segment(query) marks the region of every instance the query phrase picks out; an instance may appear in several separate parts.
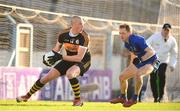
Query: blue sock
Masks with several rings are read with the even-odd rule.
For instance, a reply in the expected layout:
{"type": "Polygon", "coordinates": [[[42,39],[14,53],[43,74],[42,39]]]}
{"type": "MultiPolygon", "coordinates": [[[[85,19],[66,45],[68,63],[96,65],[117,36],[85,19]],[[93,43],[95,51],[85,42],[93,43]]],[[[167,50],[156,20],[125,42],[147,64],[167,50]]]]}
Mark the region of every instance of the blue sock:
{"type": "Polygon", "coordinates": [[[137,101],[137,99],[138,95],[133,95],[132,99],[137,101]]]}
{"type": "Polygon", "coordinates": [[[121,94],[121,96],[119,97],[126,99],[126,95],[125,94],[121,94]]]}

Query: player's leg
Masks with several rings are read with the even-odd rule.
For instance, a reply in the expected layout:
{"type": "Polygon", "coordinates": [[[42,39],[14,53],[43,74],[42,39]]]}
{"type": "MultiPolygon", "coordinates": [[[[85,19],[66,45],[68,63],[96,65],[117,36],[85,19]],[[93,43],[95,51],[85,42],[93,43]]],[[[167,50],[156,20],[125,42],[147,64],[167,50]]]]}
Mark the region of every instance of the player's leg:
{"type": "Polygon", "coordinates": [[[146,91],[149,78],[149,76],[145,76],[144,78],[143,76],[143,84],[141,89],[140,92],[138,100],[138,102],[142,102],[142,101],[144,98],[144,94],[146,91]]]}
{"type": "MultiPolygon", "coordinates": [[[[67,78],[68,78],[71,85],[72,89],[74,93],[74,101],[77,100],[78,101],[79,100],[80,102],[80,87],[79,80],[75,77],[78,77],[80,73],[80,68],[76,65],[74,65],[68,69],[66,73],[67,78]]],[[[82,105],[81,102],[80,104],[82,105]]]]}
{"type": "Polygon", "coordinates": [[[159,79],[159,98],[158,102],[161,102],[162,99],[164,94],[164,90],[166,79],[166,73],[165,75],[166,71],[167,65],[166,63],[162,63],[159,68],[159,75],[158,73],[159,79]]]}
{"type": "Polygon", "coordinates": [[[37,80],[26,95],[18,97],[16,99],[17,102],[22,102],[22,101],[26,102],[33,94],[39,90],[48,82],[58,77],[60,74],[55,68],[52,68],[48,73],[47,75],[42,78],[37,80]]]}
{"type": "Polygon", "coordinates": [[[112,99],[110,102],[114,104],[119,103],[124,103],[126,101],[127,97],[126,98],[127,94],[128,82],[127,81],[128,79],[134,77],[136,73],[137,69],[133,64],[131,64],[120,74],[119,78],[120,84],[120,88],[121,94],[119,98],[112,99]]]}
{"type": "Polygon", "coordinates": [[[21,102],[22,101],[26,102],[31,96],[33,94],[39,90],[48,82],[56,78],[65,74],[68,68],[72,66],[74,63],[68,62],[63,60],[61,61],[52,68],[51,69],[45,76],[37,80],[34,84],[30,90],[26,95],[22,96],[16,98],[17,102],[21,102]]]}
{"type": "Polygon", "coordinates": [[[143,81],[142,77],[151,73],[153,70],[154,69],[152,65],[151,64],[147,64],[139,68],[137,72],[136,71],[135,82],[136,80],[135,85],[135,93],[130,100],[124,103],[123,106],[126,107],[130,107],[132,105],[137,103],[137,98],[140,92],[143,82],[143,81]]]}
{"type": "Polygon", "coordinates": [[[153,71],[150,75],[150,84],[153,96],[154,100],[154,102],[157,102],[158,100],[158,96],[157,85],[159,84],[156,84],[158,73],[158,71],[153,72],[155,71],[153,71]]]}
{"type": "Polygon", "coordinates": [[[135,94],[138,95],[139,95],[140,90],[143,82],[143,78],[142,80],[143,76],[150,74],[153,70],[154,69],[152,65],[151,64],[147,64],[142,67],[138,69],[135,79],[136,83],[135,84],[135,94]]]}
{"type": "Polygon", "coordinates": [[[79,76],[83,76],[83,75],[89,68],[91,64],[90,62],[90,58],[85,58],[87,59],[82,59],[84,60],[80,63],[76,63],[78,64],[74,65],[67,70],[66,75],[70,82],[72,89],[74,93],[74,97],[73,106],[82,106],[83,104],[82,100],[81,102],[80,93],[80,87],[79,80],[76,78],[79,76]]]}
{"type": "Polygon", "coordinates": [[[126,68],[120,75],[119,77],[120,83],[121,95],[125,95],[126,97],[128,84],[127,81],[128,79],[134,77],[136,72],[137,72],[137,68],[132,64],[126,68]]]}

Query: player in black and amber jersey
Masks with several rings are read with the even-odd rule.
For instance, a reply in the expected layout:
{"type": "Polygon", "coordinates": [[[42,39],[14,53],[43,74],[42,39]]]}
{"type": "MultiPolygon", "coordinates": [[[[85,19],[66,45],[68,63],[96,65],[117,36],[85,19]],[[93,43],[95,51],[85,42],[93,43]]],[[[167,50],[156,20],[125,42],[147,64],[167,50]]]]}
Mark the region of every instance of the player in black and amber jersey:
{"type": "Polygon", "coordinates": [[[26,102],[31,96],[33,94],[37,91],[41,89],[46,83],[60,76],[65,75],[66,75],[69,80],[73,90],[74,94],[75,97],[73,102],[73,106],[80,106],[84,105],[80,98],[80,87],[78,79],[75,77],[82,76],[89,69],[91,62],[91,56],[89,50],[88,51],[89,38],[88,34],[83,30],[83,23],[82,19],[78,16],[74,16],[72,19],[71,24],[71,28],[67,29],[60,33],[55,46],[52,50],[52,51],[48,53],[43,56],[43,63],[48,66],[50,66],[54,65],[57,61],[62,60],[56,64],[48,73],[47,75],[42,78],[37,80],[30,90],[26,95],[22,96],[16,98],[17,102],[21,102],[22,101],[26,102]],[[60,50],[63,45],[67,53],[66,55],[62,55],[58,53],[60,50]]]}

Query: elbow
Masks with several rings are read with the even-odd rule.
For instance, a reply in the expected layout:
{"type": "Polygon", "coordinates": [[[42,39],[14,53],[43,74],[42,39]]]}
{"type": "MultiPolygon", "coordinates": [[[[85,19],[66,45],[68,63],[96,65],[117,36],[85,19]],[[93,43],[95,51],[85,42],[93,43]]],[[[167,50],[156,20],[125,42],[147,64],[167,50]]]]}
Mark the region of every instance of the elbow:
{"type": "Polygon", "coordinates": [[[76,59],[76,62],[81,62],[84,57],[84,54],[82,55],[79,54],[79,55],[74,56],[76,57],[75,61],[76,59]]]}
{"type": "Polygon", "coordinates": [[[151,50],[150,52],[149,50],[149,55],[151,56],[155,55],[155,51],[151,50]]]}
{"type": "Polygon", "coordinates": [[[81,57],[77,57],[76,60],[76,62],[81,62],[83,58],[81,57]]]}
{"type": "Polygon", "coordinates": [[[80,56],[73,56],[75,57],[71,57],[71,61],[78,62],[82,62],[80,61],[84,58],[80,56]]]}

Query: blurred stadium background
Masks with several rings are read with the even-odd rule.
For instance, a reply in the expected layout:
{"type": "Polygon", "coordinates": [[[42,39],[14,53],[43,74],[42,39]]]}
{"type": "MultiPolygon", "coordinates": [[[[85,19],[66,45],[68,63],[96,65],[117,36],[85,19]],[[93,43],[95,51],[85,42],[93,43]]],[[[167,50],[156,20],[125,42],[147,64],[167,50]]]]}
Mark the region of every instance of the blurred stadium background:
{"type": "MultiPolygon", "coordinates": [[[[90,101],[106,101],[118,95],[119,88],[118,77],[120,73],[127,65],[127,58],[122,58],[120,55],[123,45],[118,36],[118,26],[122,23],[128,23],[134,28],[134,32],[144,36],[146,39],[155,32],[161,30],[162,24],[167,22],[173,25],[173,34],[177,41],[180,50],[180,0],[0,0],[0,79],[0,99],[14,99],[15,97],[25,93],[37,78],[42,70],[41,77],[49,70],[42,62],[42,55],[51,50],[55,43],[58,33],[63,29],[69,27],[70,19],[73,15],[79,15],[85,20],[85,29],[90,36],[90,48],[92,55],[92,65],[87,75],[81,80],[82,84],[91,83],[96,83],[100,86],[98,90],[84,94],[83,97],[90,101]]],[[[72,100],[72,94],[66,78],[62,78],[50,83],[39,93],[31,99],[54,100],[72,100]],[[65,91],[62,85],[68,86],[65,91]],[[57,83],[57,86],[53,85],[57,83]]],[[[178,53],[178,63],[174,72],[167,71],[167,83],[165,99],[169,101],[180,101],[180,53],[178,53]]],[[[145,94],[145,101],[152,101],[152,96],[148,85],[148,88],[145,94]]],[[[128,90],[132,91],[133,86],[128,90]]],[[[133,79],[129,82],[133,83],[133,79]]]]}

